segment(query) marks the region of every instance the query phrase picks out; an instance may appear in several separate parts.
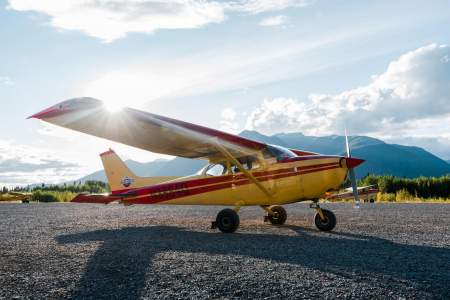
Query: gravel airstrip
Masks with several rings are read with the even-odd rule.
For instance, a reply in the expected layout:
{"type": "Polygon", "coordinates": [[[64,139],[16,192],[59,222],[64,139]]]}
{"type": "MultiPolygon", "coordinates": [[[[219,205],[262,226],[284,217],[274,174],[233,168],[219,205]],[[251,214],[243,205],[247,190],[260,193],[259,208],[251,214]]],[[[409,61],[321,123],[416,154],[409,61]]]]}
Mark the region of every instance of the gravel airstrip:
{"type": "Polygon", "coordinates": [[[241,226],[236,234],[224,234],[209,228],[220,207],[169,206],[141,206],[62,204],[0,204],[0,299],[45,298],[149,298],[179,299],[192,298],[261,298],[331,299],[340,298],[368,299],[450,299],[450,204],[365,204],[359,209],[354,209],[351,204],[329,204],[323,205],[336,213],[338,223],[333,233],[319,232],[312,224],[314,212],[307,204],[296,204],[285,206],[288,212],[288,224],[278,227],[263,223],[263,212],[259,207],[241,208],[241,226]]]}

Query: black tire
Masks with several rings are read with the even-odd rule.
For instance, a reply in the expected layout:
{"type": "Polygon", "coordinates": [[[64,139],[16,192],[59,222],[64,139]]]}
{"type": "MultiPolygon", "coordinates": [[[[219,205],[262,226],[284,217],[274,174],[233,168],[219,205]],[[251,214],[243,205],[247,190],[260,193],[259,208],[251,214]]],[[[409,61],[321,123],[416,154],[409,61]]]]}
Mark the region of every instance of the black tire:
{"type": "Polygon", "coordinates": [[[232,233],[236,231],[239,226],[240,221],[238,215],[234,210],[227,208],[228,209],[224,209],[219,212],[216,218],[216,225],[219,230],[225,233],[232,233]]]}
{"type": "Polygon", "coordinates": [[[325,221],[321,219],[319,213],[316,213],[314,218],[315,224],[318,229],[322,231],[330,231],[335,228],[336,222],[336,218],[333,212],[330,211],[325,209],[321,209],[325,217],[325,221]]]}
{"type": "Polygon", "coordinates": [[[287,214],[286,211],[282,206],[274,205],[275,206],[271,206],[270,209],[273,213],[268,215],[268,218],[272,225],[281,225],[285,223],[287,218],[287,214]]]}

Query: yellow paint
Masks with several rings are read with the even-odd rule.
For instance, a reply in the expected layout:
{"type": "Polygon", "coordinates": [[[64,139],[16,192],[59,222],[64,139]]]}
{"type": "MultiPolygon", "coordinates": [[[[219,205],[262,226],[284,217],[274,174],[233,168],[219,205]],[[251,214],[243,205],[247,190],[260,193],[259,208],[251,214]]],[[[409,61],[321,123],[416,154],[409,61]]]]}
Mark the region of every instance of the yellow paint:
{"type": "MultiPolygon", "coordinates": [[[[185,196],[176,199],[159,202],[154,204],[193,205],[215,205],[234,206],[238,203],[242,203],[246,206],[256,205],[267,206],[278,204],[279,205],[313,199],[320,198],[330,189],[337,189],[344,180],[348,169],[344,166],[339,166],[340,157],[326,158],[300,161],[289,163],[275,163],[264,168],[255,169],[250,171],[251,173],[265,171],[272,171],[282,169],[292,169],[291,176],[265,181],[260,181],[261,177],[258,177],[262,186],[267,189],[276,185],[271,199],[256,185],[251,182],[244,185],[235,185],[231,187],[199,194],[185,196]],[[300,171],[317,164],[333,164],[336,168],[295,175],[294,167],[300,171]]],[[[124,202],[132,201],[136,199],[144,199],[150,196],[146,195],[140,197],[123,199],[124,202]]],[[[222,184],[220,183],[205,185],[211,187],[222,184]]],[[[172,182],[181,182],[187,179],[177,179],[172,182]]],[[[197,176],[197,178],[212,178],[209,176],[197,176]]]]}
{"type": "Polygon", "coordinates": [[[319,215],[321,220],[323,221],[326,220],[326,219],[321,208],[320,207],[316,207],[316,210],[319,215]]]}
{"type": "Polygon", "coordinates": [[[178,178],[174,176],[156,177],[140,177],[135,175],[126,165],[119,157],[116,153],[111,150],[106,153],[102,154],[101,157],[104,168],[110,187],[112,191],[122,190],[126,188],[135,188],[152,185],[164,182],[178,178]],[[130,184],[128,187],[124,186],[124,180],[129,180],[130,184]]]}

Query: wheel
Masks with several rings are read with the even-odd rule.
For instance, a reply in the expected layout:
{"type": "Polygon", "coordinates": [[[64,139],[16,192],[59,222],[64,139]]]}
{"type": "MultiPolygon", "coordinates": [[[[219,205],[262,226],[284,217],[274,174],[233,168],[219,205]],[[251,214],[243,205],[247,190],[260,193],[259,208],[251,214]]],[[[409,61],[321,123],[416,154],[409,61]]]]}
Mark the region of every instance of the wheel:
{"type": "Polygon", "coordinates": [[[315,224],[318,229],[322,231],[330,231],[335,227],[336,223],[336,218],[333,212],[330,211],[325,209],[322,209],[323,215],[324,213],[325,220],[321,220],[319,213],[316,213],[314,218],[315,224]]]}
{"type": "Polygon", "coordinates": [[[285,209],[281,206],[275,205],[273,206],[271,206],[270,209],[273,213],[268,215],[268,218],[271,223],[272,224],[276,225],[280,225],[284,224],[287,218],[287,214],[285,209]]]}
{"type": "Polygon", "coordinates": [[[216,218],[216,225],[219,230],[225,233],[232,233],[236,231],[240,223],[238,214],[233,210],[231,209],[222,209],[218,214],[216,218]]]}

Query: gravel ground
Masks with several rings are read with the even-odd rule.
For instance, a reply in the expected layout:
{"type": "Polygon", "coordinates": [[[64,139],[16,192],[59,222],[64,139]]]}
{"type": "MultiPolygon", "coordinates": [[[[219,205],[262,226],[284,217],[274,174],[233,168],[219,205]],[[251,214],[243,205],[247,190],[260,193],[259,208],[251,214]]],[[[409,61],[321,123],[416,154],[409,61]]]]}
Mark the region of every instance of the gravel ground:
{"type": "Polygon", "coordinates": [[[0,204],[0,299],[23,298],[168,298],[295,298],[299,299],[322,298],[435,299],[450,299],[450,204],[364,204],[358,211],[349,204],[329,204],[325,206],[335,212],[339,222],[333,233],[318,232],[312,224],[313,211],[305,204],[287,205],[288,217],[287,225],[278,227],[262,223],[263,210],[254,207],[241,209],[241,226],[236,234],[225,234],[208,229],[220,207],[168,206],[139,206],[63,204],[0,204]]]}

